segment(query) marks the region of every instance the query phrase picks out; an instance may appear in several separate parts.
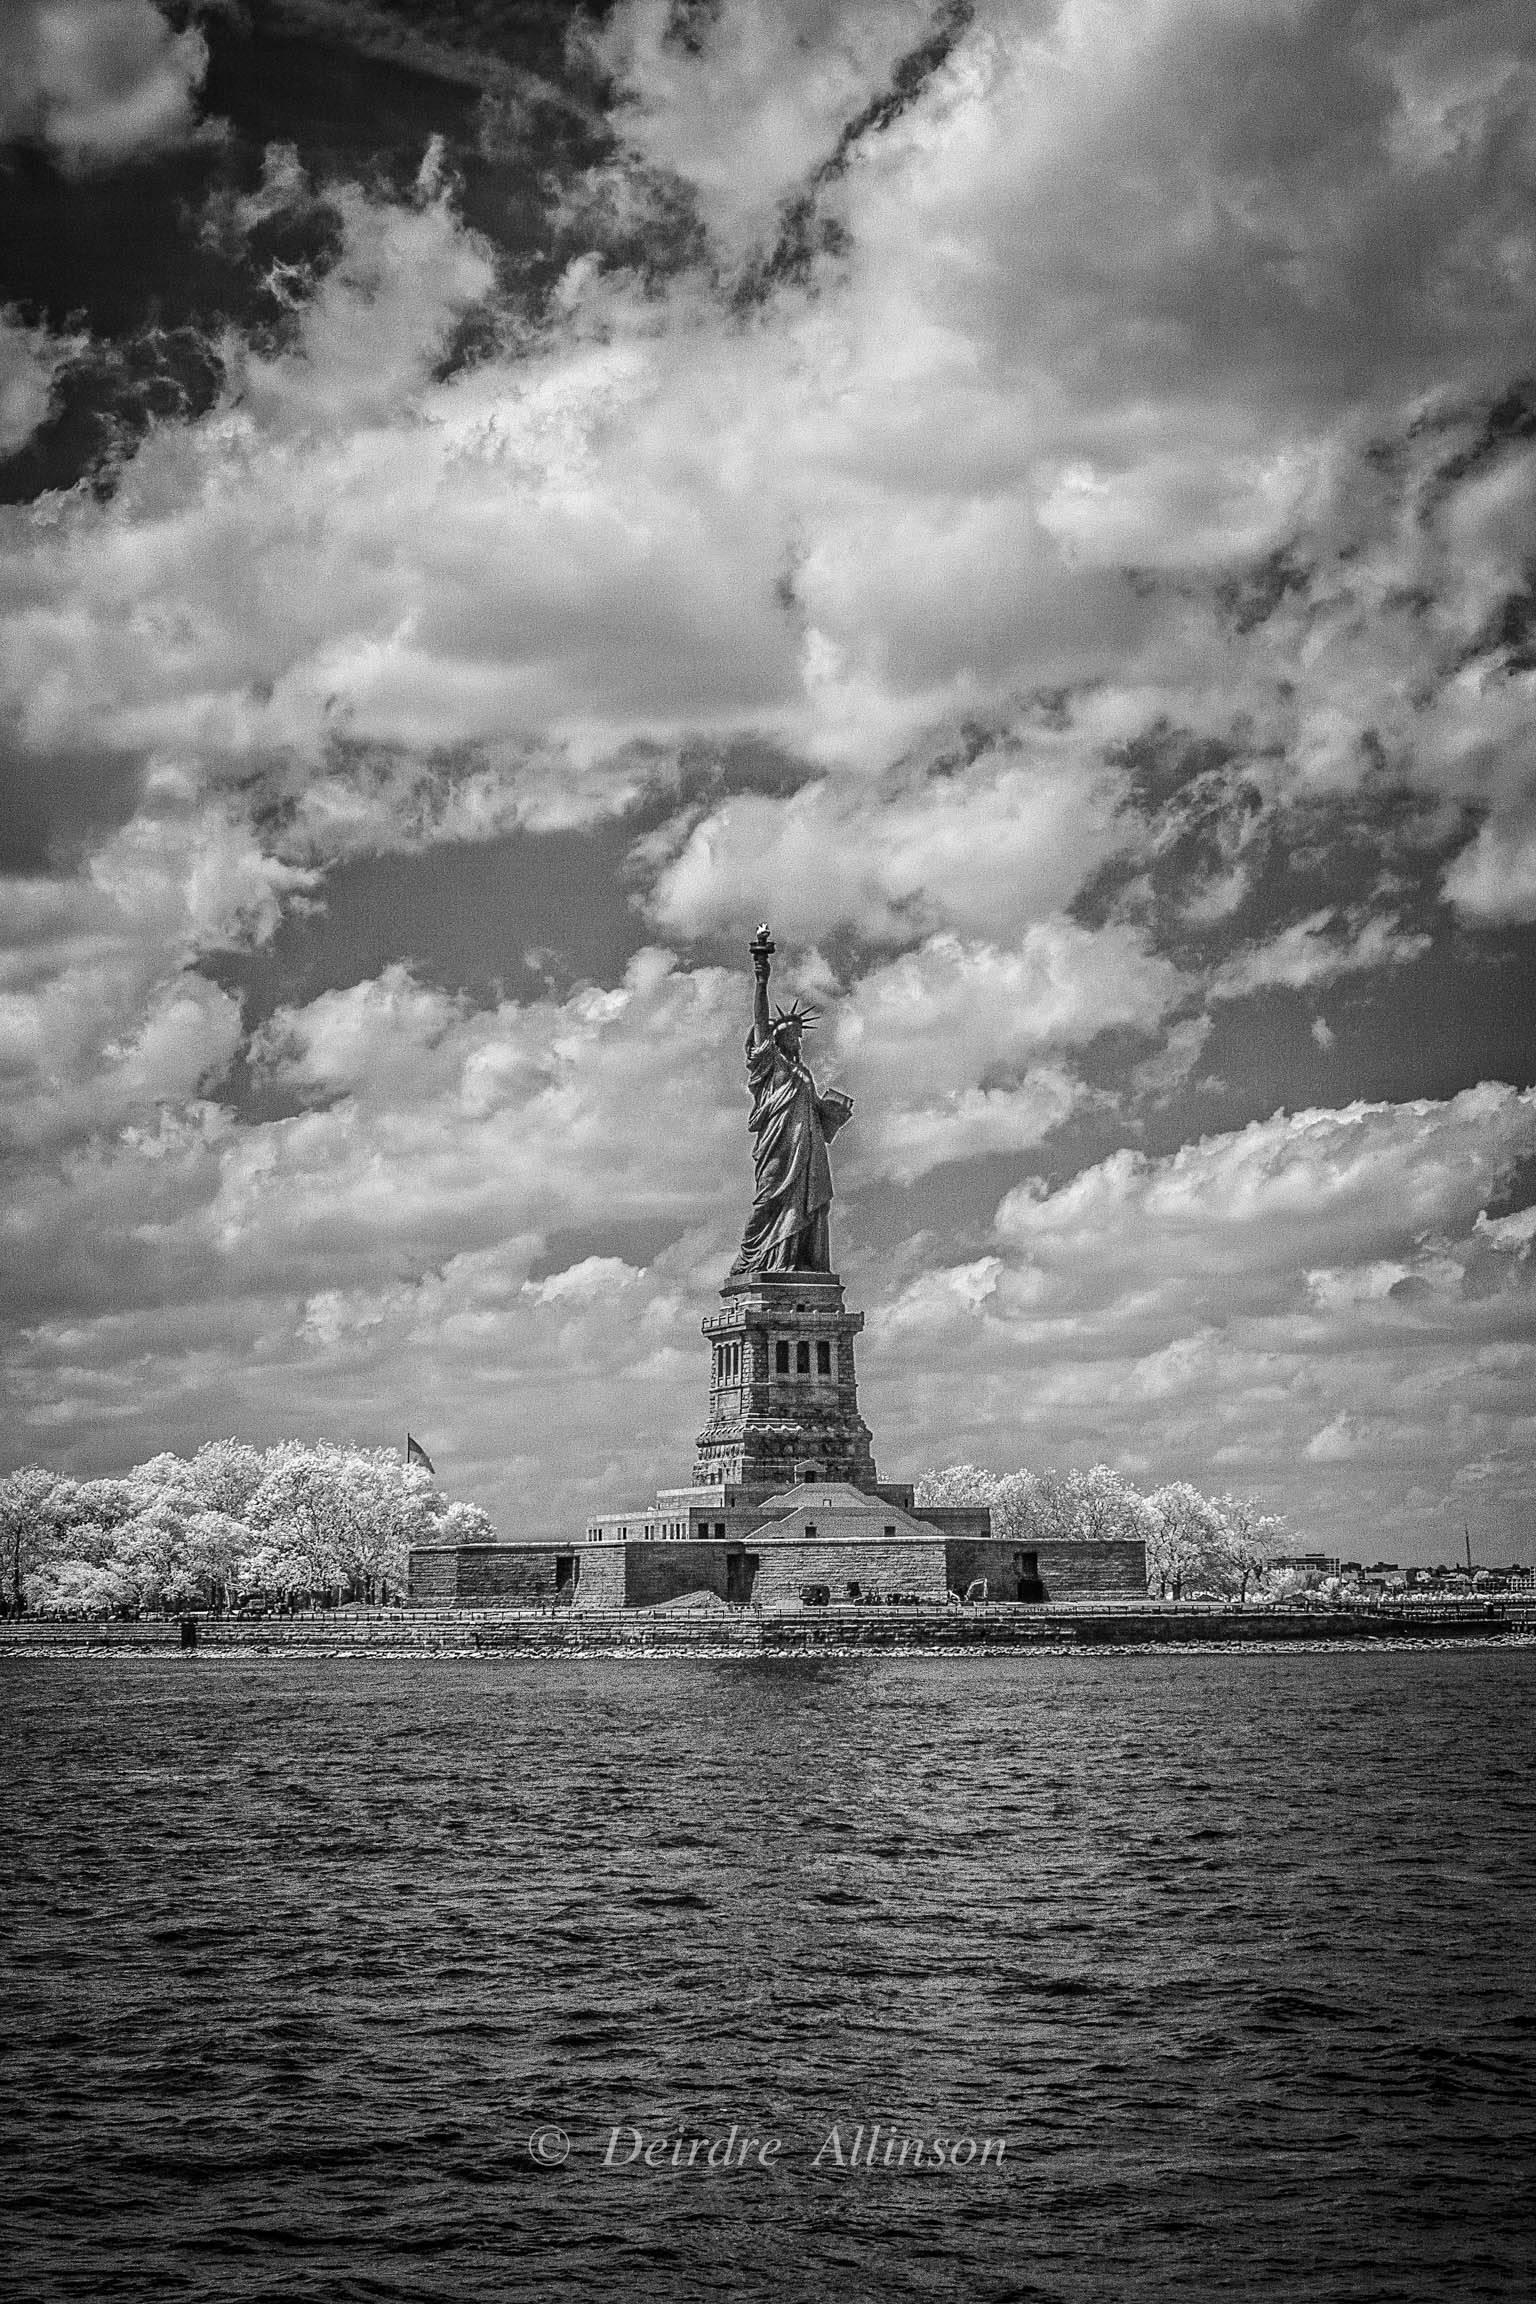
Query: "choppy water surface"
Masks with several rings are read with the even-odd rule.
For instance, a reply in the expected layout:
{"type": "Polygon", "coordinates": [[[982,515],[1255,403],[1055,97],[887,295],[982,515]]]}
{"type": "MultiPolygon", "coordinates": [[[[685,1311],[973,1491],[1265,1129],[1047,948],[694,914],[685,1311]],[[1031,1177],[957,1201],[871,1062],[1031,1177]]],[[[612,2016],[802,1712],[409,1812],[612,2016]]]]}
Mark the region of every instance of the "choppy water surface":
{"type": "Polygon", "coordinates": [[[839,1662],[521,1662],[212,1657],[6,1663],[4,2151],[0,2276],[22,2297],[402,2298],[1409,2298],[1528,2296],[1536,2286],[1529,2170],[1536,2165],[1532,1651],[839,1662]],[[837,2167],[824,2142],[880,2121],[884,2137],[1007,2139],[1002,2168],[837,2167]],[[603,2167],[613,2128],[721,2142],[732,2125],[783,2149],[744,2169],[603,2167]],[[563,2165],[537,2166],[528,2137],[555,2124],[571,2139],[563,2165]]]}

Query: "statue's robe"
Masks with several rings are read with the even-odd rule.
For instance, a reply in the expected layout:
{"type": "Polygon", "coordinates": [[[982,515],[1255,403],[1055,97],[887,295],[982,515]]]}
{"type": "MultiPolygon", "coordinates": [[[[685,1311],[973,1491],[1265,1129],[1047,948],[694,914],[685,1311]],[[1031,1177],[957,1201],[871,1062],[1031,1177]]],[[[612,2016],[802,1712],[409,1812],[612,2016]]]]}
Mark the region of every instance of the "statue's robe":
{"type": "Polygon", "coordinates": [[[756,1185],[753,1205],[734,1271],[829,1270],[828,1210],[834,1193],[827,1144],[851,1115],[846,1098],[821,1098],[807,1066],[787,1056],[771,1036],[761,1041],[754,1030],[746,1039],[747,1074],[752,1100],[749,1128],[753,1139],[756,1185]]]}

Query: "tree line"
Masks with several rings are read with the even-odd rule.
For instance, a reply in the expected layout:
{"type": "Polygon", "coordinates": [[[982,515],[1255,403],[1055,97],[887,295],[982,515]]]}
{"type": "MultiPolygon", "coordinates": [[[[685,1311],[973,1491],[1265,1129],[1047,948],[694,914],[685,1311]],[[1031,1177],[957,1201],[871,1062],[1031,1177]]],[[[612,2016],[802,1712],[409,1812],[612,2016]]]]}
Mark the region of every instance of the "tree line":
{"type": "MultiPolygon", "coordinates": [[[[405,1594],[409,1550],[418,1543],[494,1541],[495,1529],[479,1505],[448,1500],[428,1472],[395,1449],[287,1441],[263,1450],[231,1438],[208,1442],[189,1459],[163,1452],[120,1477],[81,1480],[32,1466],[0,1477],[0,1601],[9,1613],[103,1614],[371,1602],[405,1594]]],[[[1247,1497],[1207,1497],[1187,1482],[1172,1482],[1145,1494],[1110,1468],[997,1474],[963,1463],[921,1474],[916,1504],[987,1504],[997,1537],[1026,1546],[1067,1538],[1141,1540],[1146,1546],[1149,1590],[1161,1598],[1239,1597],[1292,1587],[1299,1573],[1268,1566],[1284,1537],[1284,1522],[1247,1497]]]]}
{"type": "Polygon", "coordinates": [[[1266,1513],[1254,1499],[1230,1495],[1211,1499],[1185,1480],[1168,1483],[1147,1493],[1103,1463],[1085,1470],[995,1473],[967,1464],[923,1471],[916,1485],[916,1505],[987,1504],[992,1510],[994,1536],[1029,1547],[1062,1539],[1137,1540],[1145,1543],[1149,1592],[1160,1598],[1237,1597],[1286,1589],[1296,1582],[1296,1571],[1269,1565],[1286,1534],[1283,1517],[1266,1513]]]}
{"type": "Polygon", "coordinates": [[[288,1441],[263,1450],[231,1438],[208,1442],[189,1459],[163,1452],[120,1477],[79,1480],[36,1466],[0,1478],[0,1595],[9,1614],[33,1611],[91,1616],[155,1611],[226,1610],[254,1602],[277,1608],[385,1599],[405,1593],[409,1549],[420,1542],[491,1542],[496,1531],[479,1505],[448,1501],[424,1467],[406,1461],[398,1449],[288,1441]]]}

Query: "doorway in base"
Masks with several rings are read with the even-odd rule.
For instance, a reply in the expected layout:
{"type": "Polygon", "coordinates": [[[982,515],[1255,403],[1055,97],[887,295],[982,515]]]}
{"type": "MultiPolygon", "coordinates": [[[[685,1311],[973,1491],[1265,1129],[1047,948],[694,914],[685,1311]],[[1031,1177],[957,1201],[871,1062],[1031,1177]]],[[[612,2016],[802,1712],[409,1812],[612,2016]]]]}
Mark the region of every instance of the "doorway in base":
{"type": "Polygon", "coordinates": [[[726,1557],[726,1599],[728,1604],[745,1605],[750,1601],[761,1556],[733,1551],[726,1557]]]}

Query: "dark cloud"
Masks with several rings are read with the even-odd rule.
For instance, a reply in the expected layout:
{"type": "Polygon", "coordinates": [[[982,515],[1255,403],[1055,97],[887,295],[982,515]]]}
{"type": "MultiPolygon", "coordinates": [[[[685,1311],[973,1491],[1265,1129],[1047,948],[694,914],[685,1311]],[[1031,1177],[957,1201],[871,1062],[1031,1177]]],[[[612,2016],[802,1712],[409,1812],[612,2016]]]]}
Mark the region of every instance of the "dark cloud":
{"type": "Polygon", "coordinates": [[[0,875],[55,873],[77,869],[85,852],[130,818],[142,794],[144,764],[139,757],[83,751],[56,751],[41,755],[0,735],[0,875]]]}
{"type": "MultiPolygon", "coordinates": [[[[677,754],[636,757],[639,797],[593,822],[565,829],[520,830],[475,841],[409,843],[393,853],[357,856],[328,871],[320,893],[288,911],[267,942],[209,956],[203,966],[212,980],[241,995],[247,1027],[254,1030],[278,1007],[303,1005],[323,993],[375,978],[391,963],[406,958],[419,979],[484,1006],[503,998],[564,997],[581,984],[613,987],[652,932],[636,899],[651,883],[657,854],[668,852],[683,828],[729,793],[787,793],[810,781],[810,770],[758,741],[685,747],[677,754]],[[620,889],[630,890],[631,902],[613,900],[620,889]]],[[[264,1115],[274,1110],[269,1092],[238,1068],[230,1080],[237,1103],[253,1096],[264,1115]]],[[[731,940],[707,935],[692,945],[700,964],[735,961],[731,940]]]]}
{"type": "MultiPolygon", "coordinates": [[[[104,487],[153,423],[203,414],[224,389],[223,330],[269,353],[291,338],[298,311],[338,258],[342,230],[327,185],[360,181],[391,197],[407,198],[434,137],[457,180],[462,213],[504,253],[507,291],[534,305],[574,251],[548,223],[563,186],[611,145],[578,62],[565,97],[557,84],[572,27],[589,13],[567,5],[485,10],[259,5],[210,13],[199,34],[207,56],[200,103],[220,133],[179,149],[135,151],[110,172],[79,178],[37,140],[0,149],[0,299],[28,323],[87,336],[57,374],[49,418],[0,470],[0,501],[23,501],[91,475],[104,487]],[[293,155],[280,197],[261,198],[274,149],[293,155]],[[515,136],[507,108],[519,104],[515,136]]],[[[483,322],[463,324],[441,366],[444,373],[495,344],[483,322]]]]}
{"type": "Polygon", "coordinates": [[[526,999],[549,987],[563,993],[577,982],[614,983],[645,938],[638,922],[623,906],[593,901],[593,892],[618,878],[635,826],[624,818],[584,830],[511,835],[482,843],[436,846],[421,852],[365,857],[340,865],[327,876],[320,904],[288,914],[269,943],[252,952],[211,956],[206,966],[215,980],[242,993],[248,1025],[256,1026],[278,1006],[304,1004],[326,991],[366,981],[403,957],[425,981],[488,1003],[505,993],[526,999]]]}

